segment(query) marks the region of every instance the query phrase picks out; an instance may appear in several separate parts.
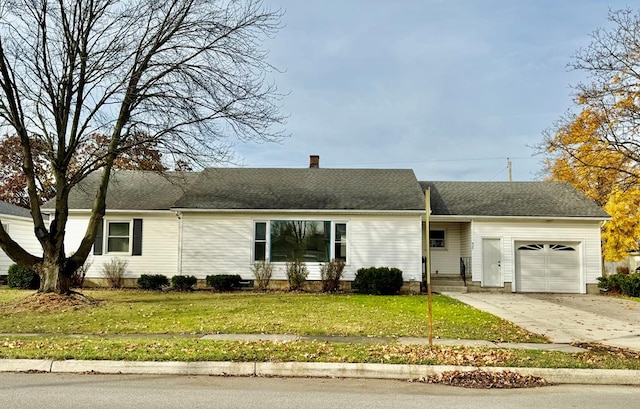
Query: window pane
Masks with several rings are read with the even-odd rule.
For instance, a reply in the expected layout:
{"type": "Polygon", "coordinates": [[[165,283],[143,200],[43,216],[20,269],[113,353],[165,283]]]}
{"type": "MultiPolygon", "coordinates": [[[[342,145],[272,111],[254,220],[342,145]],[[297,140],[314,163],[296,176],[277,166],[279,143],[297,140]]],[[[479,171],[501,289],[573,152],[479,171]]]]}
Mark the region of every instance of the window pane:
{"type": "Polygon", "coordinates": [[[266,222],[259,222],[255,223],[255,239],[258,240],[266,240],[266,222]]]}
{"type": "Polygon", "coordinates": [[[335,241],[337,242],[341,242],[346,240],[346,224],[342,223],[335,225],[335,241]]]}
{"type": "Polygon", "coordinates": [[[433,248],[444,248],[445,246],[445,231],[443,230],[430,230],[430,247],[433,248]]]}
{"type": "Polygon", "coordinates": [[[108,236],[128,237],[129,235],[129,223],[109,223],[108,232],[108,236]]]}
{"type": "Polygon", "coordinates": [[[335,257],[336,259],[340,259],[346,261],[346,243],[342,242],[344,243],[336,243],[335,246],[335,257]]]}
{"type": "Polygon", "coordinates": [[[271,255],[270,260],[276,262],[296,260],[300,260],[308,262],[324,262],[329,261],[330,229],[331,222],[321,221],[272,221],[270,225],[271,229],[270,240],[271,238],[271,255]]]}
{"type": "Polygon", "coordinates": [[[108,240],[108,252],[128,252],[129,250],[129,238],[114,238],[110,237],[108,240]]]}
{"type": "Polygon", "coordinates": [[[254,260],[256,261],[265,260],[266,252],[266,243],[264,242],[257,242],[255,243],[254,256],[254,260]]]}

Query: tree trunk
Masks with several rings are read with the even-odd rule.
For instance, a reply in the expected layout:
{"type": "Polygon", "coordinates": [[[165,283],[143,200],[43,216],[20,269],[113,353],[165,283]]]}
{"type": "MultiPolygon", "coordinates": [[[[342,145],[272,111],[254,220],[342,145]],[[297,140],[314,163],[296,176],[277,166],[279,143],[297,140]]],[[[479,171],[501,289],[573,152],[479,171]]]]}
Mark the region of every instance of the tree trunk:
{"type": "Polygon", "coordinates": [[[71,276],[73,271],[68,271],[69,269],[67,261],[65,257],[57,257],[49,255],[45,255],[44,261],[35,268],[40,277],[40,286],[38,292],[42,293],[53,292],[59,294],[69,294],[71,289],[71,276]]]}

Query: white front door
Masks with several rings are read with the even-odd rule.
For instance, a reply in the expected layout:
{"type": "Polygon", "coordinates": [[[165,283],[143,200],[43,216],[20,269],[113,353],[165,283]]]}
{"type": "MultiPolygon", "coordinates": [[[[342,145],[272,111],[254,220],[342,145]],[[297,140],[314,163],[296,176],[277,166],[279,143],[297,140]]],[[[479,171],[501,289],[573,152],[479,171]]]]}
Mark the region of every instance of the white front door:
{"type": "Polygon", "coordinates": [[[483,239],[482,242],[483,267],[482,278],[482,287],[501,287],[503,286],[501,274],[501,262],[500,239],[483,239]]]}

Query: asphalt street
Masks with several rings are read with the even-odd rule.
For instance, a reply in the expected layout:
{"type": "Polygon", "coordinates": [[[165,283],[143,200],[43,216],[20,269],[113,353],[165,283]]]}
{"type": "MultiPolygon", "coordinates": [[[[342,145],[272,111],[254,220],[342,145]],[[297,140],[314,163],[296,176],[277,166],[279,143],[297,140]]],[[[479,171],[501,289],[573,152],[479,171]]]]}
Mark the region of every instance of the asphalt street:
{"type": "Polygon", "coordinates": [[[138,408],[153,409],[182,408],[195,409],[199,408],[286,409],[301,408],[310,409],[348,407],[352,409],[403,408],[490,408],[494,409],[563,408],[627,408],[636,406],[640,392],[639,387],[562,385],[528,389],[492,390],[471,389],[394,380],[275,378],[251,377],[226,377],[135,375],[101,375],[1,373],[0,378],[0,401],[3,409],[68,408],[138,408]]]}

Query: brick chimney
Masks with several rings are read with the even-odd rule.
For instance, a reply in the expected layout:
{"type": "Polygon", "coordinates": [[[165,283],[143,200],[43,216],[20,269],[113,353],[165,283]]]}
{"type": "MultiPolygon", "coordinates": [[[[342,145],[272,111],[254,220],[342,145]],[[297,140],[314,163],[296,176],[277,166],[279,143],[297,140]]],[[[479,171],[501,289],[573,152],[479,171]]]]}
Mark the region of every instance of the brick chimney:
{"type": "Polygon", "coordinates": [[[319,155],[310,155],[310,159],[309,168],[319,168],[319,162],[320,158],[319,155]]]}

